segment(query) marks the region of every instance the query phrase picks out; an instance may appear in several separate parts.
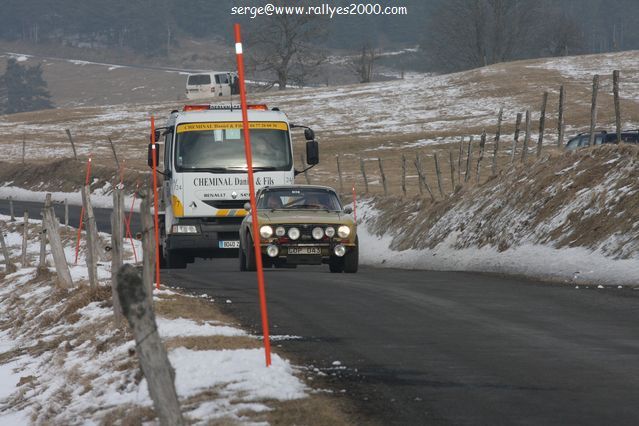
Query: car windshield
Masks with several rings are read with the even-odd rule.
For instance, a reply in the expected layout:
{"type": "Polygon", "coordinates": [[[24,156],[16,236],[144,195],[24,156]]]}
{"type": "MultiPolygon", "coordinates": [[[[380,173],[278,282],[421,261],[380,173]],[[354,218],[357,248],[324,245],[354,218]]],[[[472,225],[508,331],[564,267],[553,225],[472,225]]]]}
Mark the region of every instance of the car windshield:
{"type": "Polygon", "coordinates": [[[341,211],[341,204],[336,194],[331,190],[316,188],[302,188],[296,187],[289,189],[274,189],[261,192],[258,199],[257,204],[258,209],[286,210],[309,209],[336,211],[341,211]]]}
{"type": "MultiPolygon", "coordinates": [[[[235,122],[227,123],[194,123],[182,124],[177,127],[175,158],[175,166],[177,171],[202,171],[229,172],[246,171],[246,165],[244,139],[241,123],[235,122]]],[[[282,122],[251,122],[250,127],[253,167],[257,170],[285,171],[292,169],[292,158],[287,124],[282,122]]]]}

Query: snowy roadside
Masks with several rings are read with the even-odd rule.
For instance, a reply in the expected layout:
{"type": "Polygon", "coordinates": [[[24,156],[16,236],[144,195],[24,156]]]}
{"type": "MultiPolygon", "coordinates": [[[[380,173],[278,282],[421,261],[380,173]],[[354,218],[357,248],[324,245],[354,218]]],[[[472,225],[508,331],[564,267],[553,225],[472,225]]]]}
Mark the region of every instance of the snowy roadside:
{"type": "MultiPolygon", "coordinates": [[[[566,248],[558,249],[543,245],[530,244],[516,247],[500,252],[497,247],[491,246],[456,249],[454,245],[456,236],[451,234],[449,238],[432,249],[411,249],[399,251],[390,248],[393,237],[389,235],[379,236],[371,232],[365,224],[360,224],[358,231],[360,246],[360,263],[377,267],[424,270],[482,272],[516,275],[521,275],[531,278],[540,278],[544,280],[586,285],[618,285],[637,286],[637,276],[639,276],[639,259],[613,259],[600,252],[581,248],[566,248]]],[[[375,213],[369,212],[369,219],[375,213]]],[[[364,210],[363,204],[358,209],[364,210]]]]}
{"type": "MultiPolygon", "coordinates": [[[[37,424],[136,423],[155,422],[146,382],[139,369],[133,337],[128,330],[115,327],[112,314],[109,264],[98,265],[101,284],[95,293],[88,288],[85,266],[74,266],[72,272],[76,288],[66,291],[56,287],[54,269],[39,272],[36,267],[21,267],[13,274],[0,274],[0,424],[37,424]]],[[[308,401],[326,398],[299,379],[305,368],[296,367],[276,353],[272,353],[272,367],[264,367],[264,353],[259,339],[232,325],[232,321],[218,312],[213,299],[185,295],[166,287],[154,293],[158,328],[176,372],[176,387],[184,414],[194,425],[218,422],[225,424],[265,424],[278,412],[313,410],[318,408],[308,401]]],[[[9,223],[7,217],[0,217],[14,264],[20,256],[21,222],[9,223]]],[[[32,266],[37,262],[39,243],[29,243],[28,251],[32,266]]],[[[332,415],[336,409],[321,400],[317,404],[332,415]]],[[[67,246],[67,259],[72,257],[72,248],[67,246]]],[[[31,221],[33,234],[39,221],[31,221]]],[[[71,233],[65,239],[69,244],[73,238],[71,233]]],[[[82,254],[78,264],[85,263],[82,254]]]]}
{"type": "Polygon", "coordinates": [[[483,184],[465,187],[451,196],[433,203],[424,199],[390,199],[374,198],[358,201],[358,214],[361,263],[370,265],[396,268],[486,272],[517,275],[557,282],[592,285],[619,285],[636,286],[639,273],[639,222],[636,217],[639,195],[636,175],[639,164],[635,160],[639,152],[635,146],[603,147],[563,155],[508,169],[483,184]]]}

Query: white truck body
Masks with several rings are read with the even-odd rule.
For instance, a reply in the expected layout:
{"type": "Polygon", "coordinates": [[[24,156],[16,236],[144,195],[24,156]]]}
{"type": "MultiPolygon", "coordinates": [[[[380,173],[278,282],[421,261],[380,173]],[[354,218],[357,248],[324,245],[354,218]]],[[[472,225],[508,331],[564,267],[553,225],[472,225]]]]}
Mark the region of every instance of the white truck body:
{"type": "MultiPolygon", "coordinates": [[[[160,134],[162,157],[158,164],[158,171],[164,174],[160,200],[161,240],[163,264],[168,267],[184,267],[196,257],[236,256],[239,245],[238,227],[247,212],[243,207],[249,200],[248,176],[245,158],[241,109],[228,107],[221,109],[209,109],[182,111],[173,111],[160,134]]],[[[256,191],[264,186],[293,184],[295,176],[293,148],[289,122],[286,114],[278,110],[267,110],[264,105],[262,109],[249,109],[248,114],[256,191]]]]}

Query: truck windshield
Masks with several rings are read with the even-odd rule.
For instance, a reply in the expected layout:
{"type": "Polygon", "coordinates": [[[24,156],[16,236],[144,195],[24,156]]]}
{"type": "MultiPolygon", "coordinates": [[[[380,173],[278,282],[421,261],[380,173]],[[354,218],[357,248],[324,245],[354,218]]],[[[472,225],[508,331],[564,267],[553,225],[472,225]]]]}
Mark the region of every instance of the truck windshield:
{"type": "MultiPolygon", "coordinates": [[[[229,123],[233,128],[219,128],[223,123],[192,123],[178,126],[176,138],[175,165],[177,171],[201,171],[230,172],[244,171],[247,169],[245,156],[243,132],[241,128],[241,123],[229,123]]],[[[282,171],[292,170],[292,159],[289,136],[286,123],[250,123],[250,129],[253,165],[255,169],[282,171]],[[270,124],[273,128],[265,128],[270,124]],[[263,128],[252,128],[258,126],[263,128]]]]}

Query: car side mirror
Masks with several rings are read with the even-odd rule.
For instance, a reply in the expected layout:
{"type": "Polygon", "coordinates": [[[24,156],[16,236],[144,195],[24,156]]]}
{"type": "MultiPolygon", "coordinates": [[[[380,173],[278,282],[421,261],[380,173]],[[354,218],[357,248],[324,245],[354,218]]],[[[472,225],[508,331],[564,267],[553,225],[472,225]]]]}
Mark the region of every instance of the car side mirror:
{"type": "Polygon", "coordinates": [[[156,147],[155,151],[153,148],[153,144],[148,144],[147,162],[149,167],[153,167],[153,153],[155,153],[155,161],[156,167],[159,163],[159,148],[158,150],[157,145],[156,143],[156,147]]]}
{"type": "Polygon", "coordinates": [[[311,141],[315,140],[315,138],[314,131],[310,128],[306,128],[304,132],[305,138],[307,141],[311,141]]]}
{"type": "Polygon", "coordinates": [[[345,208],[344,206],[343,212],[346,214],[352,214],[353,210],[351,206],[346,206],[345,208]]]}
{"type": "Polygon", "coordinates": [[[243,207],[247,212],[251,210],[251,206],[250,202],[246,202],[248,203],[245,203],[243,207]]]}
{"type": "Polygon", "coordinates": [[[318,142],[314,140],[309,140],[306,144],[306,160],[308,165],[315,165],[319,163],[319,149],[318,142]]]}

